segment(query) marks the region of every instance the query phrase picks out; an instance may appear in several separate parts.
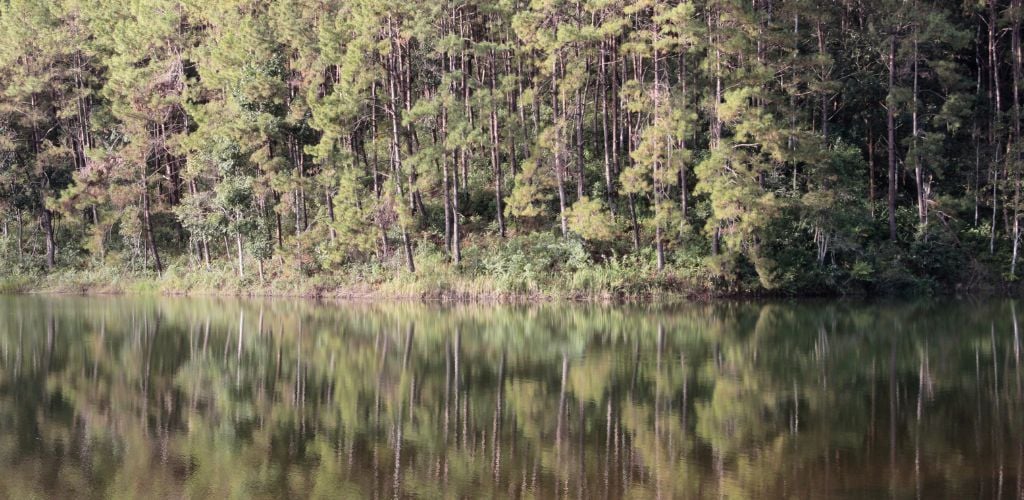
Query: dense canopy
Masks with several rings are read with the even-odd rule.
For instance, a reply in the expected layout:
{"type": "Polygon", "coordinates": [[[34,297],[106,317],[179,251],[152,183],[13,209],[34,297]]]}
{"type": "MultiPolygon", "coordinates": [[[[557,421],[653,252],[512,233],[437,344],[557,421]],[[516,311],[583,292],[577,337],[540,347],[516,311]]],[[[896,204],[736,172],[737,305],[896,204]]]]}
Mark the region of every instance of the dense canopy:
{"type": "Polygon", "coordinates": [[[789,291],[883,290],[923,284],[933,289],[999,284],[1016,280],[1021,212],[1021,0],[695,0],[222,0],[0,0],[0,274],[52,269],[110,268],[136,273],[232,268],[242,282],[329,276],[386,276],[446,272],[468,278],[488,277],[508,288],[529,290],[555,274],[574,287],[619,291],[638,282],[789,291]]]}

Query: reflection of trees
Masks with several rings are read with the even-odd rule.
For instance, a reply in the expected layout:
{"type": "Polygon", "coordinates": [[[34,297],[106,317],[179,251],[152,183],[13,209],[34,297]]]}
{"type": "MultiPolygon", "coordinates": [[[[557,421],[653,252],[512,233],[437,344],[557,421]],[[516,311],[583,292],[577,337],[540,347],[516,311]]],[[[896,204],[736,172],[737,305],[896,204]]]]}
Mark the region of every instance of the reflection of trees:
{"type": "Polygon", "coordinates": [[[411,304],[333,306],[294,302],[4,298],[0,306],[0,459],[9,474],[0,484],[0,496],[191,496],[195,497],[378,496],[579,496],[821,496],[836,490],[900,496],[959,487],[973,496],[1000,488],[992,471],[1004,471],[1003,488],[1014,491],[1022,444],[1019,347],[1010,303],[867,305],[839,303],[689,305],[670,308],[428,306],[411,304]]]}

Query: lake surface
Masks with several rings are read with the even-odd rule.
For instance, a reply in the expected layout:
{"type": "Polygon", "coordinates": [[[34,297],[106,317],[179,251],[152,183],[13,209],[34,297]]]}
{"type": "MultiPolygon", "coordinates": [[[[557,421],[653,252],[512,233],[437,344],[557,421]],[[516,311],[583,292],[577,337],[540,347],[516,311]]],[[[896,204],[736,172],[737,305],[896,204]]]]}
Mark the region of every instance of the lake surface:
{"type": "Polygon", "coordinates": [[[1020,498],[1024,493],[1024,404],[1016,314],[1024,314],[1024,306],[1001,300],[874,304],[844,302],[734,303],[646,307],[441,305],[151,298],[0,297],[0,498],[481,498],[496,497],[565,498],[1020,498]]]}

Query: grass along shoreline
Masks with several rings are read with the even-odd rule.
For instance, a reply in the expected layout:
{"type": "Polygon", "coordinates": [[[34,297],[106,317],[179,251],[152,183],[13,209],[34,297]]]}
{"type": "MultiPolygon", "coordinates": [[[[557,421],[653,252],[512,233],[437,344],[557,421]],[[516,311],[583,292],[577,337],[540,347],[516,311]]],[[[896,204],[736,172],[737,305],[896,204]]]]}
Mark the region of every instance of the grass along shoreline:
{"type": "MultiPolygon", "coordinates": [[[[234,267],[216,264],[209,269],[172,266],[161,275],[145,272],[125,272],[110,268],[97,268],[77,270],[63,269],[48,273],[41,271],[0,276],[0,294],[139,295],[247,297],[267,297],[354,300],[379,299],[439,301],[446,302],[634,302],[644,300],[668,301],[782,297],[905,296],[919,295],[890,290],[874,291],[857,288],[844,292],[818,289],[791,291],[766,290],[749,281],[738,283],[713,283],[710,279],[702,283],[677,273],[643,274],[604,280],[585,275],[551,273],[546,280],[539,282],[522,281],[510,283],[494,276],[463,273],[446,265],[443,269],[422,270],[415,274],[400,270],[381,275],[358,273],[319,274],[305,277],[297,277],[268,272],[263,281],[253,275],[240,279],[234,267]]],[[[963,293],[986,295],[1016,295],[1019,287],[975,287],[924,291],[923,295],[952,295],[963,293]]],[[[586,271],[607,277],[614,273],[599,268],[586,271]]]]}
{"type": "Polygon", "coordinates": [[[764,291],[722,287],[717,288],[688,281],[674,273],[657,276],[635,275],[609,279],[613,272],[595,273],[600,268],[569,274],[553,272],[538,280],[525,276],[511,282],[494,276],[462,272],[446,264],[440,268],[423,268],[414,274],[401,270],[374,273],[356,272],[321,274],[299,277],[268,269],[262,282],[257,276],[239,277],[234,267],[213,264],[209,269],[172,266],[160,275],[147,272],[125,272],[109,268],[96,268],[77,270],[59,269],[51,273],[41,271],[0,275],[0,293],[100,295],[138,295],[272,297],[358,299],[406,299],[452,301],[496,301],[507,302],[530,301],[628,301],[657,298],[667,300],[700,299],[743,296],[765,296],[764,291]]]}
{"type": "MultiPolygon", "coordinates": [[[[804,267],[796,274],[787,267],[739,259],[732,265],[723,265],[721,259],[698,252],[676,252],[662,271],[658,271],[654,254],[647,248],[627,255],[601,254],[590,251],[579,241],[566,241],[551,235],[535,235],[466,247],[461,264],[452,263],[443,252],[425,243],[416,248],[416,272],[408,272],[398,252],[384,260],[328,264],[307,253],[273,257],[262,261],[217,259],[206,265],[182,254],[167,256],[163,272],[158,274],[137,260],[125,260],[123,255],[109,254],[104,265],[83,253],[64,254],[52,272],[36,259],[0,262],[0,293],[128,294],[361,299],[383,298],[455,301],[619,301],[781,297],[906,296],[972,294],[1017,294],[1020,283],[1001,279],[992,263],[977,259],[954,259],[960,265],[921,269],[921,262],[908,262],[900,257],[867,259],[850,268],[832,264],[804,267]]],[[[925,256],[923,262],[935,266],[935,256],[925,256]]]]}

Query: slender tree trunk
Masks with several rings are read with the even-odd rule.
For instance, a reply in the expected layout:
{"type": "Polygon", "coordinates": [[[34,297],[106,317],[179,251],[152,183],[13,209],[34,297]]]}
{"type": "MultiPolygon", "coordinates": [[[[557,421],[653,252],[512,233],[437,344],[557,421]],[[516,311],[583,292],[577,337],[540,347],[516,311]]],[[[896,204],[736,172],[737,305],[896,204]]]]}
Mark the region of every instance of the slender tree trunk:
{"type": "Polygon", "coordinates": [[[584,104],[584,96],[579,89],[576,93],[576,109],[575,132],[576,168],[577,200],[582,199],[585,193],[585,172],[584,157],[583,134],[584,104]]]}
{"type": "Polygon", "coordinates": [[[609,140],[609,126],[608,121],[609,117],[607,72],[606,67],[606,48],[607,42],[602,40],[600,46],[600,57],[598,66],[601,109],[601,114],[600,112],[603,147],[603,159],[606,203],[614,216],[616,212],[616,208],[614,204],[614,196],[610,147],[609,140]]]}
{"type": "Polygon", "coordinates": [[[564,107],[559,105],[559,99],[558,78],[560,66],[560,58],[556,58],[554,70],[552,74],[552,99],[553,117],[555,129],[554,165],[559,201],[559,214],[561,233],[563,237],[568,237],[568,231],[566,214],[567,204],[566,200],[565,177],[566,170],[564,164],[563,153],[564,149],[563,138],[563,122],[564,107]]]}
{"type": "Polygon", "coordinates": [[[17,245],[18,259],[19,265],[23,263],[24,245],[24,232],[23,213],[21,209],[18,209],[17,214],[17,245]]]}
{"type": "Polygon", "coordinates": [[[895,208],[896,204],[896,166],[895,135],[894,102],[892,98],[894,89],[896,36],[892,34],[889,41],[888,70],[888,99],[886,105],[888,152],[888,207],[889,239],[894,242],[897,238],[897,232],[895,208]]]}
{"type": "MultiPolygon", "coordinates": [[[[688,167],[686,163],[682,162],[679,169],[678,176],[678,181],[680,190],[681,223],[685,224],[688,214],[688,194],[687,175],[688,167]]],[[[685,51],[681,51],[679,58],[679,83],[684,108],[689,108],[689,103],[687,89],[687,63],[685,51]]],[[[679,145],[681,150],[685,152],[687,148],[686,136],[679,137],[679,145]]]]}
{"type": "Polygon", "coordinates": [[[1013,129],[1012,154],[1013,204],[1013,241],[1010,276],[1015,278],[1015,273],[1019,250],[1020,235],[1020,211],[1021,127],[1020,98],[1019,94],[1022,62],[1021,57],[1021,0],[1012,0],[1010,10],[1012,17],[1011,41],[1013,88],[1013,129]]]}
{"type": "Polygon", "coordinates": [[[490,54],[489,82],[490,98],[490,121],[489,125],[490,143],[490,153],[494,179],[496,214],[500,238],[504,238],[506,234],[506,226],[503,211],[503,193],[502,189],[503,179],[503,173],[498,151],[500,142],[497,111],[495,74],[497,70],[493,49],[490,54]]]}
{"type": "MultiPolygon", "coordinates": [[[[457,264],[461,262],[461,237],[459,215],[459,187],[457,179],[453,179],[451,186],[452,192],[451,196],[452,214],[452,255],[453,261],[457,264]]],[[[465,153],[460,151],[460,158],[465,159],[465,153]]],[[[454,157],[453,159],[453,169],[455,166],[454,157]]],[[[464,148],[459,149],[464,151],[464,148]]]]}
{"type": "Polygon", "coordinates": [[[239,278],[244,279],[244,265],[243,250],[242,237],[240,233],[236,232],[236,246],[237,256],[238,272],[239,278]]]}
{"type": "Polygon", "coordinates": [[[990,254],[994,254],[994,250],[996,235],[996,228],[998,212],[998,194],[997,190],[999,178],[999,172],[997,168],[992,168],[993,177],[992,184],[992,213],[990,239],[990,254]]]}
{"type": "Polygon", "coordinates": [[[613,180],[611,184],[613,211],[618,211],[619,194],[614,181],[618,176],[620,171],[620,148],[622,144],[622,137],[619,88],[619,76],[617,46],[614,37],[609,43],[609,57],[610,61],[609,74],[611,90],[609,97],[611,101],[610,106],[611,115],[610,120],[611,128],[610,132],[611,154],[611,176],[613,180]]]}
{"type": "Polygon", "coordinates": [[[992,224],[990,238],[990,253],[994,253],[996,234],[996,227],[998,215],[998,181],[999,177],[998,166],[1001,162],[999,157],[1000,153],[1001,116],[1002,112],[999,69],[1000,63],[997,53],[997,29],[998,23],[997,0],[989,0],[988,5],[989,16],[987,21],[988,31],[988,53],[989,63],[992,73],[992,79],[991,86],[994,99],[994,108],[992,114],[991,134],[994,156],[991,169],[993,177],[992,192],[992,224]]]}
{"type": "MultiPolygon", "coordinates": [[[[154,264],[158,274],[162,274],[163,268],[155,238],[151,215],[150,197],[147,183],[145,181],[145,176],[142,180],[143,215],[145,228],[145,234],[148,245],[152,251],[154,259],[154,264]]],[[[145,169],[142,173],[145,174],[145,169]]]]}
{"type": "Polygon", "coordinates": [[[927,222],[927,205],[921,161],[921,157],[918,147],[919,128],[918,113],[919,71],[917,66],[919,65],[917,31],[915,27],[914,34],[912,60],[913,76],[912,105],[912,159],[914,166],[919,222],[920,227],[924,229],[927,222]]]}
{"type": "Polygon", "coordinates": [[[444,236],[445,250],[451,259],[453,254],[452,247],[452,217],[451,184],[449,170],[449,157],[445,144],[447,140],[447,110],[442,106],[440,110],[440,135],[438,147],[440,153],[442,177],[442,188],[444,211],[444,236]]]}
{"type": "Polygon", "coordinates": [[[333,203],[333,197],[331,196],[331,192],[329,189],[324,192],[324,201],[326,205],[328,213],[330,224],[329,231],[330,241],[333,242],[336,240],[336,232],[334,224],[335,222],[335,213],[333,203]]]}
{"type": "Polygon", "coordinates": [[[202,248],[203,259],[205,267],[209,270],[210,264],[210,254],[209,250],[208,239],[204,237],[201,242],[202,248]]]}
{"type": "MultiPolygon", "coordinates": [[[[655,243],[657,262],[657,268],[659,272],[664,270],[665,258],[661,218],[658,213],[661,209],[662,197],[661,174],[660,153],[657,154],[652,167],[653,175],[655,233],[655,243]]],[[[661,125],[661,103],[660,88],[661,84],[660,73],[660,55],[657,47],[659,43],[659,30],[655,27],[653,37],[653,84],[653,121],[652,125],[659,134],[661,125]]]]}
{"type": "MultiPolygon", "coordinates": [[[[396,56],[392,53],[389,68],[388,85],[391,129],[392,133],[391,142],[391,154],[392,172],[398,200],[403,200],[401,177],[400,137],[401,137],[399,122],[399,99],[397,86],[398,70],[399,65],[395,60],[396,56]]],[[[401,229],[402,240],[405,253],[407,268],[409,272],[415,272],[415,267],[410,235],[405,222],[400,220],[399,225],[401,229]]],[[[393,44],[397,44],[392,24],[393,20],[389,18],[387,24],[393,44]]]]}
{"type": "MultiPolygon", "coordinates": [[[[829,115],[828,108],[831,100],[826,90],[826,94],[822,95],[820,103],[821,109],[821,127],[822,135],[827,144],[829,132],[829,115]]],[[[816,35],[818,46],[818,53],[824,58],[827,54],[823,25],[820,19],[816,24],[816,35]]],[[[827,72],[823,69],[821,77],[824,83],[828,81],[829,76],[827,72]]]]}
{"type": "Polygon", "coordinates": [[[874,140],[870,119],[865,119],[867,130],[867,151],[869,172],[868,173],[868,202],[871,218],[874,219],[875,215],[875,163],[874,140]]]}
{"type": "Polygon", "coordinates": [[[46,260],[47,269],[51,271],[55,268],[56,262],[56,244],[53,223],[53,213],[48,209],[44,207],[41,211],[41,220],[45,238],[46,260]]]}
{"type": "MultiPolygon", "coordinates": [[[[465,112],[465,120],[468,121],[469,129],[473,129],[474,125],[474,115],[470,100],[470,85],[468,84],[469,66],[467,52],[464,47],[460,52],[461,78],[461,86],[463,105],[465,112]]],[[[468,194],[468,159],[464,156],[469,154],[468,148],[462,147],[463,158],[460,166],[462,170],[461,175],[461,191],[468,194]]],[[[464,11],[460,13],[460,35],[463,40],[469,40],[471,35],[466,33],[464,11]]]]}

